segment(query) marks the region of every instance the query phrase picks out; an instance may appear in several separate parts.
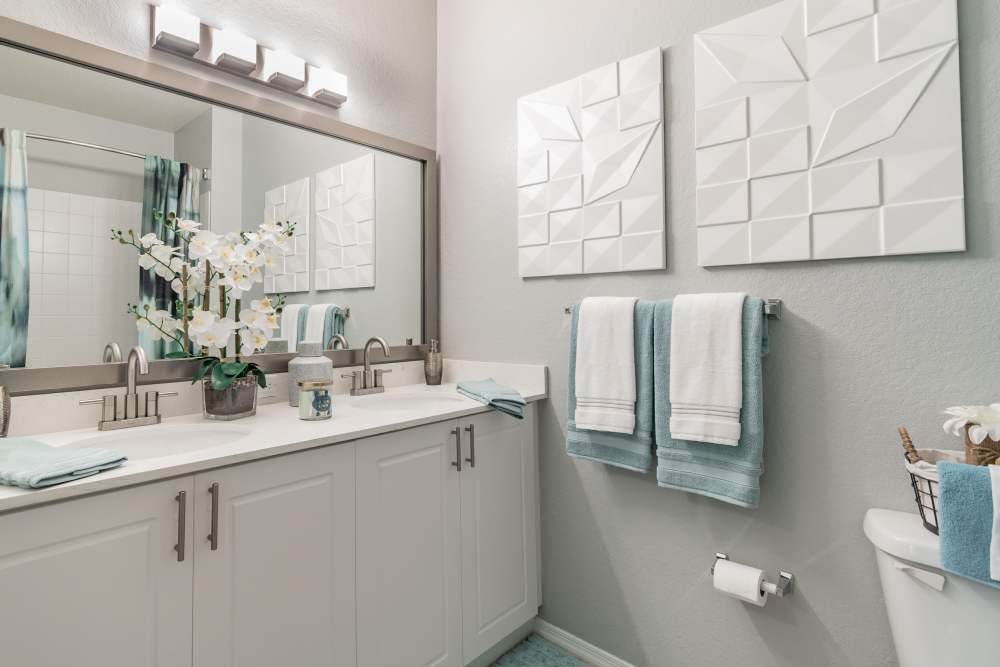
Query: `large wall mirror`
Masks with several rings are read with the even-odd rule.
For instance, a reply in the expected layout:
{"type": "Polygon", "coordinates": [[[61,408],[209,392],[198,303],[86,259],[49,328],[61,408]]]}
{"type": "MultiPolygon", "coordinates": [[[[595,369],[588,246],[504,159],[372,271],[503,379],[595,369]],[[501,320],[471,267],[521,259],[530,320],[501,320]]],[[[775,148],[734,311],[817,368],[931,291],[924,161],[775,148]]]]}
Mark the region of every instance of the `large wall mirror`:
{"type": "Polygon", "coordinates": [[[7,296],[1,316],[14,323],[0,349],[0,367],[36,369],[116,363],[134,345],[143,345],[151,359],[163,358],[166,347],[138,330],[127,304],[148,304],[169,311],[176,301],[168,283],[138,264],[136,250],[112,240],[112,230],[161,234],[160,217],[172,212],[218,234],[254,231],[262,222],[295,222],[294,238],[256,279],[245,301],[267,295],[297,317],[284,319],[267,352],[293,352],[300,341],[320,339],[325,346],[360,348],[370,336],[383,336],[392,346],[419,345],[428,331],[425,320],[427,160],[353,141],[195,95],[184,94],[13,46],[0,45],[0,126],[8,153],[1,179],[4,188],[26,188],[28,207],[3,209],[3,243],[26,241],[27,266],[9,261],[0,267],[0,280],[7,296]]]}

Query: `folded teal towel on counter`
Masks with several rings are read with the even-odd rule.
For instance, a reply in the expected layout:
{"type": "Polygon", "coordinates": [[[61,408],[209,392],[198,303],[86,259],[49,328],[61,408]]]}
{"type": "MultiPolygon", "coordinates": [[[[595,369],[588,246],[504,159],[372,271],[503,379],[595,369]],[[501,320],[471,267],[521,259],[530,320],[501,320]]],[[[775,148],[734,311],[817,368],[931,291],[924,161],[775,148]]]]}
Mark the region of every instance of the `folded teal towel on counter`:
{"type": "Polygon", "coordinates": [[[992,536],[992,486],[988,467],[946,462],[939,462],[937,466],[939,478],[939,528],[941,565],[947,571],[1000,589],[1000,582],[990,578],[990,547],[992,536]]]}
{"type": "Polygon", "coordinates": [[[756,508],[759,503],[759,478],[763,471],[763,385],[762,358],[768,351],[767,324],[761,299],[749,297],[744,300],[742,315],[742,388],[743,402],[740,413],[741,433],[738,445],[734,447],[707,443],[672,439],[670,431],[670,341],[672,314],[672,301],[657,302],[654,318],[655,429],[657,448],[657,480],[661,487],[674,488],[710,497],[742,507],[756,508]]]}
{"type": "Polygon", "coordinates": [[[634,312],[634,338],[636,385],[635,428],[632,434],[622,434],[593,430],[577,429],[575,423],[576,401],[575,384],[577,331],[579,316],[579,304],[571,307],[571,327],[569,351],[567,453],[573,457],[590,460],[638,472],[649,472],[653,466],[654,404],[653,365],[653,336],[654,302],[637,301],[634,312]]]}
{"type": "Polygon", "coordinates": [[[100,448],[84,448],[54,447],[29,438],[10,438],[0,440],[0,484],[15,486],[28,489],[43,488],[87,477],[122,465],[128,459],[112,450],[100,448]]]}
{"type": "Polygon", "coordinates": [[[513,389],[496,383],[492,378],[478,381],[466,381],[458,383],[457,391],[467,397],[480,402],[499,411],[523,420],[523,409],[526,403],[520,393],[513,389]]]}

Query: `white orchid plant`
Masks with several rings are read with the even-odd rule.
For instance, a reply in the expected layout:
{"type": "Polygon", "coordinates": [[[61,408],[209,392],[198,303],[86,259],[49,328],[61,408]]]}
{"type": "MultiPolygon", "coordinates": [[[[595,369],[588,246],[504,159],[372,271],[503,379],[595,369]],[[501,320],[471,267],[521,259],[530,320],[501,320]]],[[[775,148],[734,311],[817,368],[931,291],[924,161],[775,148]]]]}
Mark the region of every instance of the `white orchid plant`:
{"type": "Polygon", "coordinates": [[[946,409],[944,413],[950,416],[943,426],[945,432],[963,438],[967,429],[970,441],[976,445],[982,444],[988,436],[992,441],[1000,441],[1000,402],[984,406],[957,406],[946,409]]]}
{"type": "Polygon", "coordinates": [[[172,231],[177,246],[165,244],[155,232],[139,236],[132,230],[112,230],[112,240],[137,249],[139,267],[167,281],[177,296],[174,312],[129,303],[127,311],[135,317],[138,329],[156,339],[174,343],[178,349],[166,354],[167,358],[201,360],[192,383],[209,376],[214,389],[226,389],[237,379],[253,375],[260,387],[266,386],[266,376],[257,365],[242,358],[263,350],[279,326],[277,310],[281,305],[282,298],[273,301],[266,296],[252,301],[245,308],[243,296],[257,284],[263,282],[264,272],[287,248],[294,229],[294,224],[271,222],[260,225],[257,231],[220,235],[200,228],[200,222],[178,218],[172,213],[157,217],[157,222],[172,231]]]}

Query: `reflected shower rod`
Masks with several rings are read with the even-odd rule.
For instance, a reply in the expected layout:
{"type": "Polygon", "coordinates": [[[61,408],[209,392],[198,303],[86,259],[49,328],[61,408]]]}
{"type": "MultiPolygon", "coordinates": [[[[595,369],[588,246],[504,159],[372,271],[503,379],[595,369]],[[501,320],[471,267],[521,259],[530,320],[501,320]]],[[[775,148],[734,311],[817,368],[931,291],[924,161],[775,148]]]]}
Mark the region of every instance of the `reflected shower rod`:
{"type": "MultiPolygon", "coordinates": [[[[27,138],[93,149],[140,159],[144,160],[146,155],[112,147],[58,137],[51,136],[32,133],[26,133],[27,138]]],[[[206,168],[201,169],[203,179],[208,180],[210,176],[210,171],[206,168]]]]}

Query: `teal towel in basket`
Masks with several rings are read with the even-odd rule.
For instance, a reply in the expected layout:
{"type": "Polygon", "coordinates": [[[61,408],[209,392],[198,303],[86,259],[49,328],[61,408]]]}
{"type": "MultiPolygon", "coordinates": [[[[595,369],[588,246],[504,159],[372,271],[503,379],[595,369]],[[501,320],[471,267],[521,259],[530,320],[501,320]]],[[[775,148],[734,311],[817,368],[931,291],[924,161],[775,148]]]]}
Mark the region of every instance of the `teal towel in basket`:
{"type": "Polygon", "coordinates": [[[946,571],[984,583],[1000,589],[1000,582],[990,578],[990,547],[992,536],[992,486],[988,467],[948,462],[938,462],[937,467],[939,478],[939,528],[941,565],[946,571]]]}
{"type": "Polygon", "coordinates": [[[636,386],[635,429],[632,434],[625,434],[579,429],[575,425],[576,400],[575,381],[577,328],[579,317],[579,304],[571,307],[571,327],[569,351],[567,453],[573,457],[595,461],[638,472],[649,472],[653,466],[654,389],[653,382],[653,332],[654,302],[637,301],[634,312],[634,339],[636,386]]]}
{"type": "Polygon", "coordinates": [[[0,439],[0,484],[30,489],[47,487],[87,477],[121,465],[128,459],[112,450],[100,448],[84,448],[54,447],[29,438],[0,439]]]}
{"type": "Polygon", "coordinates": [[[655,428],[657,447],[657,479],[660,486],[700,494],[743,507],[756,508],[759,502],[759,478],[763,471],[763,385],[762,358],[768,351],[767,323],[763,311],[763,302],[760,298],[747,297],[743,303],[742,338],[743,343],[742,366],[743,403],[740,414],[741,436],[738,445],[734,447],[693,441],[675,440],[670,436],[670,337],[672,317],[672,301],[657,302],[654,319],[655,428]]]}
{"type": "Polygon", "coordinates": [[[520,393],[513,389],[496,383],[492,378],[478,381],[464,381],[457,384],[457,391],[467,397],[480,402],[496,410],[523,420],[523,409],[526,403],[520,393]]]}

